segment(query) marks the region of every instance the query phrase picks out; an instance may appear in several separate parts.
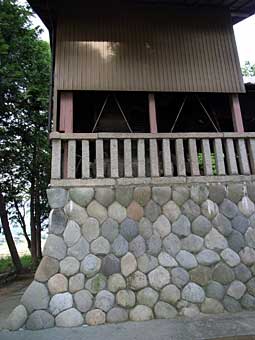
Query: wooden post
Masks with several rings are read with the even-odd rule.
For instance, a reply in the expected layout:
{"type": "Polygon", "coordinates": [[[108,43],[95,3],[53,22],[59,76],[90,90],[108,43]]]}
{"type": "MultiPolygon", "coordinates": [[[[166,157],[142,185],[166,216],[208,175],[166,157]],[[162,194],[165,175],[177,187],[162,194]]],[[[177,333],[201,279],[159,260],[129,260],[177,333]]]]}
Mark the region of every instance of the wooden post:
{"type": "Polygon", "coordinates": [[[244,129],[242,117],[240,105],[238,94],[231,94],[230,97],[230,104],[231,108],[234,131],[237,132],[241,133],[244,132],[244,129]]]}
{"type": "Polygon", "coordinates": [[[157,124],[156,107],[155,101],[155,97],[153,93],[149,93],[148,97],[149,101],[149,113],[150,129],[150,133],[157,133],[158,131],[157,124]]]}

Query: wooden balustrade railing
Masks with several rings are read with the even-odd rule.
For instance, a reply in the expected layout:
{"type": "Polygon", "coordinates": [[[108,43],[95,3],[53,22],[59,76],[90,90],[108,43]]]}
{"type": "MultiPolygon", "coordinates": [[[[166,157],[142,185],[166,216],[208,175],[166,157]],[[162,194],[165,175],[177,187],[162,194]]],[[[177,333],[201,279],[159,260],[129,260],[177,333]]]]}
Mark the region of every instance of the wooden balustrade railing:
{"type": "Polygon", "coordinates": [[[96,179],[141,178],[157,178],[196,177],[200,176],[205,178],[218,176],[255,175],[255,133],[204,133],[146,134],[136,133],[132,134],[110,133],[81,134],[77,133],[59,133],[55,132],[50,135],[52,146],[52,170],[51,174],[52,180],[96,179]],[[67,152],[63,152],[64,148],[67,152]]]}

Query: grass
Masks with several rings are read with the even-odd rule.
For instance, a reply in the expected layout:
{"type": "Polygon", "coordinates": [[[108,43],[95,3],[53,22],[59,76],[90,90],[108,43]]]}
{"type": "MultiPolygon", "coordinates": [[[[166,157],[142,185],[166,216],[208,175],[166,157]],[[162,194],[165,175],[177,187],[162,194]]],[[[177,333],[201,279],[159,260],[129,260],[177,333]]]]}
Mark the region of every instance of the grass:
{"type": "MultiPolygon", "coordinates": [[[[0,274],[3,273],[10,272],[8,271],[14,270],[14,268],[11,257],[10,256],[6,256],[8,257],[0,258],[0,274]]],[[[22,265],[25,269],[31,269],[32,267],[32,259],[30,255],[24,255],[20,257],[20,258],[22,265]]]]}

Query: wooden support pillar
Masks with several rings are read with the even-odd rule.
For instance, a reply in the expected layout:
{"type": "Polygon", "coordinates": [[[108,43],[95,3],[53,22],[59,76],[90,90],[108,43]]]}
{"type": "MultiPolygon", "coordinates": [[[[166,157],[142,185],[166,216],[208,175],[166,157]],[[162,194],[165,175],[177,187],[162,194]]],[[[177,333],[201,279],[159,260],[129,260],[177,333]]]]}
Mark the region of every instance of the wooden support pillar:
{"type": "Polygon", "coordinates": [[[153,93],[149,93],[148,97],[149,103],[149,115],[150,129],[150,133],[157,133],[158,131],[157,124],[156,107],[155,101],[155,97],[153,93]]]}
{"type": "Polygon", "coordinates": [[[230,104],[231,108],[234,131],[237,132],[241,133],[244,132],[244,128],[243,123],[241,110],[240,105],[239,98],[238,94],[231,94],[230,97],[230,104]]]}

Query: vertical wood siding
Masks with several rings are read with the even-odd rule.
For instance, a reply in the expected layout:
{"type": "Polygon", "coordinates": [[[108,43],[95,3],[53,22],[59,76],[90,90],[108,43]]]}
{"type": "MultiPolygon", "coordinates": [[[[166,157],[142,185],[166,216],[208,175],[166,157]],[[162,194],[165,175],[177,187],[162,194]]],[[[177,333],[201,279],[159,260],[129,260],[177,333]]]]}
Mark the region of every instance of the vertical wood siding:
{"type": "Polygon", "coordinates": [[[231,20],[228,12],[219,12],[194,14],[182,12],[178,13],[167,10],[138,9],[120,12],[87,10],[81,16],[77,14],[73,19],[64,15],[59,18],[57,30],[55,80],[56,90],[111,90],[134,91],[168,91],[191,92],[216,92],[235,93],[244,92],[244,88],[231,20]]]}

